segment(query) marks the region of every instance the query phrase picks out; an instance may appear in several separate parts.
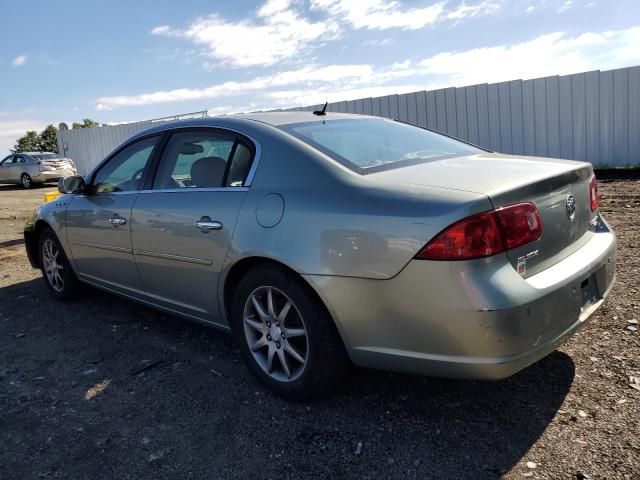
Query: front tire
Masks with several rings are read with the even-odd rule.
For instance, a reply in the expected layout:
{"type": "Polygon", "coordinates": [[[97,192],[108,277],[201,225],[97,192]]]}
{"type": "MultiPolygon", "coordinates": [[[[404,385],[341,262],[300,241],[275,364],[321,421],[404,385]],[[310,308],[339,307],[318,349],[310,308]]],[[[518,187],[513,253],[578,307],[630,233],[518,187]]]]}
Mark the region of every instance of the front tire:
{"type": "Polygon", "coordinates": [[[23,188],[28,189],[32,188],[33,184],[33,182],[29,174],[25,173],[24,172],[21,176],[21,184],[23,188]]]}
{"type": "Polygon", "coordinates": [[[50,228],[47,228],[40,233],[39,242],[40,264],[44,281],[50,293],[56,300],[65,301],[72,299],[78,292],[80,285],[60,244],[55,234],[50,228]]]}
{"type": "Polygon", "coordinates": [[[244,358],[253,374],[270,390],[287,400],[299,400],[309,398],[326,392],[338,382],[349,366],[349,360],[335,326],[325,307],[305,283],[293,274],[275,266],[263,265],[249,271],[237,286],[232,305],[232,326],[244,358]]]}

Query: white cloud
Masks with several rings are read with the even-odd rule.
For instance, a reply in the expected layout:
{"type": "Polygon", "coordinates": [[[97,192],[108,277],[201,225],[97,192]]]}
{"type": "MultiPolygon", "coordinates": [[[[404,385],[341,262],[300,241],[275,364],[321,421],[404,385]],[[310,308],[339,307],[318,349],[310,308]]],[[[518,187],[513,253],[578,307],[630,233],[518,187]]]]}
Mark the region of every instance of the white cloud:
{"type": "Polygon", "coordinates": [[[111,110],[117,107],[147,105],[194,100],[211,99],[244,94],[263,90],[270,88],[309,83],[329,83],[349,79],[354,80],[371,78],[374,73],[371,65],[354,64],[352,65],[332,65],[321,67],[309,66],[296,70],[286,71],[271,75],[258,77],[244,82],[231,81],[199,89],[184,88],[165,91],[160,91],[130,96],[119,96],[101,97],[96,100],[96,110],[100,111],[111,110]]]}
{"type": "Polygon", "coordinates": [[[364,46],[373,47],[380,47],[390,45],[394,43],[394,42],[393,38],[386,37],[386,38],[373,39],[369,40],[365,40],[363,43],[364,46]]]}
{"type": "Polygon", "coordinates": [[[12,64],[16,67],[18,67],[22,66],[27,63],[28,57],[28,56],[24,54],[23,54],[16,57],[12,60],[12,64]]]}
{"type": "Polygon", "coordinates": [[[435,23],[443,11],[443,6],[442,2],[420,8],[404,8],[398,1],[370,0],[311,0],[311,9],[327,12],[334,19],[344,19],[357,29],[380,29],[399,28],[413,30],[422,28],[427,25],[435,23]]]}
{"type": "Polygon", "coordinates": [[[588,70],[616,68],[640,62],[640,51],[637,47],[640,42],[640,26],[625,30],[596,33],[587,33],[574,37],[569,37],[566,33],[558,32],[540,36],[530,41],[517,44],[478,48],[460,52],[445,52],[423,60],[419,63],[423,74],[443,78],[452,86],[458,86],[479,83],[488,83],[520,78],[533,78],[549,75],[575,73],[588,70]]]}
{"type": "Polygon", "coordinates": [[[238,67],[261,66],[268,66],[291,58],[310,48],[312,43],[317,43],[336,34],[336,26],[329,22],[312,22],[302,16],[290,0],[269,0],[259,8],[254,19],[231,22],[216,14],[203,18],[199,18],[183,30],[164,25],[153,28],[150,33],[154,35],[185,38],[198,45],[206,47],[207,55],[225,65],[238,67]]]}
{"type": "Polygon", "coordinates": [[[566,0],[558,9],[558,13],[564,13],[564,12],[569,10],[573,5],[573,1],[571,0],[566,0]]]}
{"type": "Polygon", "coordinates": [[[293,0],[267,0],[258,10],[258,15],[262,17],[266,17],[288,10],[292,6],[293,0]]]}
{"type": "Polygon", "coordinates": [[[446,18],[450,20],[460,20],[464,18],[468,18],[491,13],[499,9],[500,5],[498,3],[489,1],[483,1],[478,4],[470,5],[463,1],[458,7],[446,14],[446,18]]]}
{"type": "Polygon", "coordinates": [[[176,32],[169,27],[171,26],[166,25],[162,25],[154,28],[149,32],[153,35],[169,35],[176,34],[179,32],[176,32]]]}
{"type": "Polygon", "coordinates": [[[546,34],[523,43],[475,48],[470,50],[446,52],[421,60],[410,59],[378,67],[367,64],[338,64],[323,66],[312,64],[302,68],[257,77],[243,81],[231,81],[196,89],[185,88],[153,92],[130,96],[115,96],[103,97],[96,100],[96,110],[109,110],[117,108],[209,99],[218,99],[225,105],[227,97],[243,97],[243,105],[250,98],[258,108],[285,107],[331,101],[352,99],[427,89],[495,82],[523,78],[532,78],[550,75],[574,73],[591,70],[616,68],[640,63],[640,50],[635,47],[640,43],[640,27],[624,30],[582,34],[573,37],[561,32],[546,34]]]}
{"type": "Polygon", "coordinates": [[[450,9],[445,9],[446,0],[418,7],[408,7],[399,1],[373,0],[310,0],[309,9],[323,16],[316,21],[307,16],[302,2],[298,0],[268,0],[257,8],[249,18],[238,21],[229,21],[219,14],[215,13],[206,17],[200,17],[184,28],[176,28],[169,25],[158,25],[150,31],[152,35],[185,39],[205,49],[204,54],[212,60],[203,63],[204,70],[210,70],[222,66],[242,67],[269,66],[285,61],[296,59],[327,41],[341,38],[345,28],[383,30],[394,28],[416,30],[440,21],[456,21],[495,11],[499,7],[498,0],[486,0],[471,4],[463,1],[450,9]]]}
{"type": "Polygon", "coordinates": [[[444,20],[456,21],[496,11],[499,7],[497,1],[484,0],[476,4],[469,4],[464,0],[454,8],[448,9],[443,1],[419,7],[408,8],[398,1],[372,0],[311,0],[311,9],[327,13],[332,19],[346,21],[355,29],[382,30],[394,28],[409,30],[417,30],[444,20]]]}

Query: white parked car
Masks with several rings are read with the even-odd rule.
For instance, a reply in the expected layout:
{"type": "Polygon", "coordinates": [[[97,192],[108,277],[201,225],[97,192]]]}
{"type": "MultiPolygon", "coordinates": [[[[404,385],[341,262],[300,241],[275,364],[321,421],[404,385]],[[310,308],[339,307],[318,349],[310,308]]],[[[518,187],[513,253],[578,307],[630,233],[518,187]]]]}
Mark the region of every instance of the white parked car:
{"type": "Polygon", "coordinates": [[[11,183],[20,184],[25,188],[31,188],[34,183],[40,183],[56,181],[60,178],[67,176],[74,175],[77,173],[74,162],[70,159],[62,157],[57,153],[45,152],[22,152],[9,155],[0,162],[0,183],[11,183]]]}

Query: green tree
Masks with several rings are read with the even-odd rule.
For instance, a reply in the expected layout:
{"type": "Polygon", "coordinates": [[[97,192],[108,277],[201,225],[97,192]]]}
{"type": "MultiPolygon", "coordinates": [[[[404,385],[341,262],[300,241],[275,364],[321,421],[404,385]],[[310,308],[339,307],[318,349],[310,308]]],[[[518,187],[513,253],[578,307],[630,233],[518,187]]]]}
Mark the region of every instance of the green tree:
{"type": "Polygon", "coordinates": [[[40,147],[40,137],[35,130],[31,130],[26,132],[24,136],[20,137],[17,141],[14,147],[13,151],[17,153],[21,152],[34,151],[38,151],[40,147]]]}
{"type": "Polygon", "coordinates": [[[86,128],[91,128],[99,126],[98,122],[88,118],[84,118],[81,123],[75,122],[73,122],[72,127],[73,129],[86,128]]]}
{"type": "Polygon", "coordinates": [[[56,134],[57,130],[54,126],[50,124],[40,133],[40,141],[39,150],[43,151],[52,152],[58,152],[57,138],[56,134]]]}

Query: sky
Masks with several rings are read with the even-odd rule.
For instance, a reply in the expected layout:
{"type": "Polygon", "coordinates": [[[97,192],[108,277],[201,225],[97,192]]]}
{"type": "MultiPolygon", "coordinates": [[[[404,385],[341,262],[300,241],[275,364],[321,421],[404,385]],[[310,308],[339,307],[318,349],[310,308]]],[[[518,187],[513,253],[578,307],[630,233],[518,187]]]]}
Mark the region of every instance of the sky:
{"type": "Polygon", "coordinates": [[[0,0],[0,154],[4,155],[26,130],[91,118],[102,123],[128,122],[208,109],[210,115],[290,107],[437,88],[640,65],[640,0],[392,0],[271,0],[261,1],[237,0],[150,0],[94,2],[83,0],[0,0]]]}

